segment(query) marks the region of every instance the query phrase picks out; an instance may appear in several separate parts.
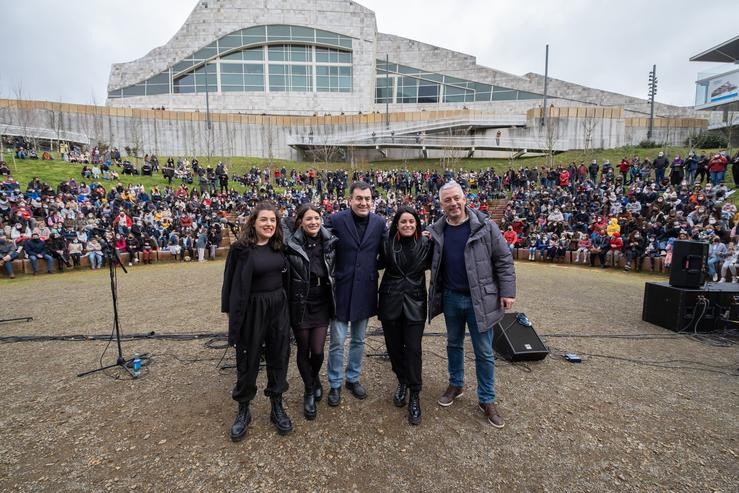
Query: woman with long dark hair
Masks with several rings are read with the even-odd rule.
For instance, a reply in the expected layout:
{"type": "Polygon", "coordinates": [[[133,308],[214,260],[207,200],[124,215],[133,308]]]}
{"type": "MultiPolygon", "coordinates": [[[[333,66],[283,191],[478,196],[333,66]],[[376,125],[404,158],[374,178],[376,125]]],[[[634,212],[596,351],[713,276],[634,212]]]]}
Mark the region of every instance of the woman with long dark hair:
{"type": "Polygon", "coordinates": [[[405,406],[408,393],[408,420],[411,425],[418,425],[421,421],[420,393],[422,385],[421,373],[422,365],[421,343],[427,311],[427,296],[425,271],[430,268],[432,257],[432,242],[422,235],[420,216],[411,206],[401,206],[395,214],[381,252],[385,269],[379,289],[379,308],[378,317],[382,323],[386,346],[390,357],[392,368],[398,379],[398,385],[393,398],[394,404],[398,407],[405,406]]]}
{"type": "Polygon", "coordinates": [[[290,267],[290,281],[288,291],[288,297],[290,304],[290,320],[297,344],[297,365],[305,387],[304,398],[304,417],[310,421],[316,418],[316,401],[320,401],[323,395],[323,387],[318,376],[324,359],[324,349],[329,321],[335,314],[334,280],[335,258],[335,246],[338,239],[322,226],[320,208],[307,202],[298,208],[295,220],[295,231],[287,243],[287,255],[290,267]]]}
{"type": "Polygon", "coordinates": [[[228,313],[229,323],[229,345],[236,347],[237,379],[232,396],[239,404],[237,417],[230,430],[231,440],[236,441],[243,439],[251,419],[249,405],[256,395],[257,389],[256,383],[261,351],[264,345],[267,376],[267,386],[264,393],[271,399],[271,421],[276,427],[279,434],[286,434],[292,431],[292,422],[283,408],[282,395],[288,388],[287,377],[289,354],[289,320],[286,291],[286,285],[288,270],[279,218],[274,207],[266,202],[259,202],[252,210],[242,231],[242,235],[229,251],[225,267],[221,306],[223,312],[228,313]]]}

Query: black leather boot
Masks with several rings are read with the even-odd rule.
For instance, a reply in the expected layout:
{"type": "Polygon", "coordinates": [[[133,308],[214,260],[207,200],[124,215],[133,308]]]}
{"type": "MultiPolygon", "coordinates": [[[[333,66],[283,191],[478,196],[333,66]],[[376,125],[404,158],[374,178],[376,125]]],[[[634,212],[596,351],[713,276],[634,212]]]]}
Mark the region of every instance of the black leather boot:
{"type": "Polygon", "coordinates": [[[310,386],[306,386],[304,396],[304,415],[307,420],[311,420],[315,419],[317,412],[315,395],[314,388],[310,386]]]}
{"type": "Polygon", "coordinates": [[[313,392],[315,399],[316,402],[322,401],[321,400],[323,396],[323,387],[321,382],[317,375],[314,379],[313,392]]]}
{"type": "Polygon", "coordinates": [[[421,420],[421,415],[420,398],[419,391],[411,391],[408,406],[408,418],[409,424],[414,425],[420,424],[421,420]]]}
{"type": "Polygon", "coordinates": [[[238,413],[230,431],[230,437],[232,441],[237,442],[243,439],[246,433],[248,425],[249,425],[252,419],[248,402],[239,403],[238,413]]]}
{"type": "Polygon", "coordinates": [[[271,399],[271,410],[270,419],[277,429],[279,435],[285,435],[289,433],[293,430],[293,426],[291,420],[284,410],[281,396],[273,396],[271,399]]]}
{"type": "Polygon", "coordinates": [[[393,397],[393,402],[395,406],[401,408],[405,406],[406,404],[407,391],[407,387],[404,383],[399,383],[393,397]]]}

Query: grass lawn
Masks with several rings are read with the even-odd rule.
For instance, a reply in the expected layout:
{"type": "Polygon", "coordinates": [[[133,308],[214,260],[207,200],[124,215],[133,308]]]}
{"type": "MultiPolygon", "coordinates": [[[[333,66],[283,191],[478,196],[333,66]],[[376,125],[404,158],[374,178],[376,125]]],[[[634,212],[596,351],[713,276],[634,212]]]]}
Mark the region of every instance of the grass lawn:
{"type": "MultiPolygon", "coordinates": [[[[461,159],[443,162],[439,159],[415,160],[388,160],[366,163],[354,168],[361,170],[389,170],[403,168],[411,170],[442,169],[446,166],[471,170],[495,169],[500,174],[510,168],[517,169],[521,167],[541,167],[546,165],[546,156],[536,156],[514,159],[461,159]]],[[[57,159],[51,161],[31,160],[14,160],[12,153],[6,152],[4,156],[14,178],[24,187],[32,178],[36,176],[54,186],[63,181],[73,178],[81,181],[82,164],[73,164],[57,159]]],[[[661,149],[644,149],[632,147],[614,149],[583,151],[570,151],[558,154],[554,158],[555,165],[564,164],[574,161],[578,164],[583,161],[587,164],[594,158],[601,164],[607,158],[615,167],[624,156],[631,158],[635,155],[652,160],[661,149]]],[[[236,157],[222,158],[214,157],[209,161],[214,168],[220,158],[226,164],[230,175],[242,175],[254,166],[261,168],[267,167],[270,163],[268,159],[248,157],[236,157]]],[[[272,168],[285,166],[289,170],[294,169],[302,171],[312,168],[323,170],[351,169],[351,165],[347,163],[302,162],[272,159],[272,168]]],[[[148,188],[155,186],[163,187],[167,182],[159,173],[151,177],[121,175],[119,181],[124,184],[143,184],[148,188]]],[[[670,159],[678,154],[685,157],[689,150],[684,147],[670,147],[665,151],[670,159]]],[[[727,172],[726,178],[728,186],[733,187],[731,173],[727,172]]],[[[205,165],[209,160],[204,157],[197,157],[201,164],[205,165]]],[[[160,165],[166,162],[167,156],[160,156],[160,165]]],[[[698,152],[715,153],[715,148],[698,152]]],[[[237,189],[244,189],[238,184],[233,184],[237,189]]],[[[56,159],[60,156],[56,153],[52,153],[56,159]]],[[[172,182],[179,183],[179,179],[172,182]]]]}

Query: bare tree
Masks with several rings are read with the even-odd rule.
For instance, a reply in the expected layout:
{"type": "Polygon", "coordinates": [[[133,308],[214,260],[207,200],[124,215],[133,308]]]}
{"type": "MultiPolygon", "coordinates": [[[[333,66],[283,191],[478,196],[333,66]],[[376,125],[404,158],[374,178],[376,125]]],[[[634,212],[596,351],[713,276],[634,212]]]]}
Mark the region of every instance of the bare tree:
{"type": "Polygon", "coordinates": [[[560,139],[560,130],[559,132],[560,121],[559,117],[555,118],[550,116],[547,120],[545,126],[537,126],[538,139],[546,153],[548,167],[554,167],[554,154],[560,139]]]}
{"type": "Polygon", "coordinates": [[[581,120],[581,124],[583,129],[584,139],[584,151],[586,154],[593,149],[592,141],[593,137],[593,133],[600,121],[596,118],[594,108],[592,112],[587,107],[585,116],[581,120]]]}
{"type": "Polygon", "coordinates": [[[739,113],[734,111],[728,111],[724,111],[723,117],[725,125],[722,129],[722,134],[726,137],[727,143],[727,154],[731,154],[733,150],[733,144],[732,140],[734,136],[733,128],[736,123],[736,121],[739,117],[739,113]]]}

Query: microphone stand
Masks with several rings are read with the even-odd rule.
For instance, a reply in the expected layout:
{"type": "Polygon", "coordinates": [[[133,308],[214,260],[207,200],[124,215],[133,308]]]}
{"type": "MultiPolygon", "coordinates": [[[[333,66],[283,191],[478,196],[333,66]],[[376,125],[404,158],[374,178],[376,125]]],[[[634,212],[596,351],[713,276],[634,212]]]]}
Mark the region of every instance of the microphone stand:
{"type": "Polygon", "coordinates": [[[120,266],[124,273],[128,273],[126,269],[123,265],[113,244],[101,237],[101,245],[104,256],[108,263],[110,280],[110,284],[113,308],[113,318],[114,330],[117,343],[118,355],[115,363],[109,365],[80,373],[76,376],[81,377],[104,370],[116,367],[120,367],[124,369],[134,378],[133,369],[127,364],[133,361],[132,359],[128,360],[124,359],[121,343],[121,334],[118,315],[117,294],[117,288],[116,263],[120,266]]]}

